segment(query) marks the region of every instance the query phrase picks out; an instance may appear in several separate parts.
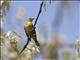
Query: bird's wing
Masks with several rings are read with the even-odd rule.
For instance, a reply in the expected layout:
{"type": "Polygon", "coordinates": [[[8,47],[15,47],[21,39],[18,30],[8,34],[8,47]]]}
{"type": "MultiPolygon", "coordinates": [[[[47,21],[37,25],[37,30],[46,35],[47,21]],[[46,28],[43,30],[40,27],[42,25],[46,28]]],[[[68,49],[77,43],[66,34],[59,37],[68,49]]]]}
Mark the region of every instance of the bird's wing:
{"type": "Polygon", "coordinates": [[[29,34],[30,36],[33,40],[37,40],[36,35],[36,31],[34,26],[32,24],[32,27],[29,34]]]}

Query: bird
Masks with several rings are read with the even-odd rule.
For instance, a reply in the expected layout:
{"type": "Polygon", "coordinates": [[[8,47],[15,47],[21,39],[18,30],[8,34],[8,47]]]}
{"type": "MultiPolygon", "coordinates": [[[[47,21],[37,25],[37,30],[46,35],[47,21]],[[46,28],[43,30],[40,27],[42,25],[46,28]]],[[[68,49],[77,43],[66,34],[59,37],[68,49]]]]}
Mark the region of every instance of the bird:
{"type": "Polygon", "coordinates": [[[37,40],[36,31],[34,26],[32,22],[33,22],[34,18],[29,18],[25,21],[24,26],[24,30],[26,34],[26,35],[28,38],[27,42],[24,46],[20,53],[19,52],[19,56],[25,49],[25,47],[26,49],[28,45],[31,40],[31,37],[39,48],[40,46],[40,45],[38,41],[37,40]]]}

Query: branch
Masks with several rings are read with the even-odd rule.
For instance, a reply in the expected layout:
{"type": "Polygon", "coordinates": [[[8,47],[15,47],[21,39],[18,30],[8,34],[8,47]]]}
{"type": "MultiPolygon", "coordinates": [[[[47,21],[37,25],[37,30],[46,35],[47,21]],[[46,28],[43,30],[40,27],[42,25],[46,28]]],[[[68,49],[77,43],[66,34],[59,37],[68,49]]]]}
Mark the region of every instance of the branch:
{"type": "Polygon", "coordinates": [[[43,0],[42,3],[41,2],[40,7],[36,20],[34,24],[34,27],[36,25],[39,17],[42,11],[42,7],[44,2],[43,0]]]}

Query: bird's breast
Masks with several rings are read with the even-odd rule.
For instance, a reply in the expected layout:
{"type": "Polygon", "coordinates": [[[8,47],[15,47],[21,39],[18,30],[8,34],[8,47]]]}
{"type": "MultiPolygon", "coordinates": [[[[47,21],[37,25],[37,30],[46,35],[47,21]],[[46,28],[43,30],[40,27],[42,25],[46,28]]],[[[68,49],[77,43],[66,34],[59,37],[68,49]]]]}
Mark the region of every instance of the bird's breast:
{"type": "Polygon", "coordinates": [[[25,26],[25,28],[27,32],[31,32],[33,29],[31,28],[33,28],[30,24],[29,26],[25,26]]]}

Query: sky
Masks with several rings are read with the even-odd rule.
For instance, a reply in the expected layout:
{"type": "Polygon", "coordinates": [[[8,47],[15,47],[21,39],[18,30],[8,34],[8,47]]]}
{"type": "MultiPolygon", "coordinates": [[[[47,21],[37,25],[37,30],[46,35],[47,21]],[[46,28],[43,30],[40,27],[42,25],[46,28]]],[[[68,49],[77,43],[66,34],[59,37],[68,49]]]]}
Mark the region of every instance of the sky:
{"type": "MultiPolygon", "coordinates": [[[[18,31],[22,34],[26,34],[24,32],[24,28],[23,30],[25,20],[30,17],[36,17],[40,6],[41,1],[13,1],[15,2],[11,2],[10,9],[6,17],[6,22],[7,20],[6,24],[8,24],[6,25],[4,25],[5,31],[8,31],[15,28],[18,30],[20,30],[18,31]],[[21,21],[17,24],[16,22],[17,18],[17,13],[20,8],[21,8],[24,15],[23,16],[20,20],[21,21]],[[6,27],[8,25],[7,29],[6,27]],[[9,25],[10,24],[12,25],[9,25]]],[[[62,20],[63,20],[61,25],[60,30],[59,32],[63,34],[67,39],[67,40],[72,42],[73,41],[77,39],[80,35],[79,28],[80,30],[79,25],[79,21],[80,23],[79,19],[80,21],[79,14],[80,16],[79,11],[80,6],[78,5],[80,5],[79,2],[75,1],[71,1],[69,5],[66,5],[68,6],[64,8],[63,13],[62,20]]],[[[37,28],[38,33],[40,34],[42,32],[39,32],[39,28],[43,27],[40,25],[42,24],[47,26],[46,29],[48,30],[48,34],[51,35],[52,31],[50,30],[52,29],[51,25],[53,21],[54,20],[55,20],[56,11],[60,8],[60,2],[59,1],[55,1],[50,4],[49,3],[47,0],[46,5],[46,10],[45,12],[44,7],[38,21],[36,26],[37,28]]]]}
{"type": "MultiPolygon", "coordinates": [[[[50,5],[49,3],[47,0],[46,5],[46,12],[44,8],[43,7],[42,12],[40,16],[36,25],[37,29],[36,30],[38,35],[39,35],[45,38],[45,42],[46,41],[50,40],[53,31],[53,35],[54,33],[52,27],[53,27],[52,24],[55,19],[56,12],[61,8],[62,10],[63,15],[61,19],[62,21],[61,25],[60,26],[59,33],[64,37],[66,42],[69,43],[75,43],[76,41],[80,36],[80,30],[79,32],[80,28],[80,16],[79,18],[80,14],[80,10],[79,12],[80,8],[80,3],[77,1],[69,1],[69,5],[68,3],[64,9],[63,10],[63,6],[62,8],[61,5],[60,1],[53,1],[50,5]],[[43,34],[43,31],[39,28],[42,28],[43,30],[44,26],[46,26],[46,28],[45,28],[47,32],[47,34],[43,34]]],[[[7,32],[11,30],[16,29],[21,35],[25,35],[24,28],[24,23],[26,19],[30,17],[34,17],[34,18],[36,17],[39,10],[40,5],[41,1],[13,1],[15,2],[11,2],[10,5],[10,11],[9,9],[8,13],[5,18],[6,20],[4,26],[4,30],[7,32]],[[17,24],[16,22],[17,18],[17,14],[19,10],[19,9],[23,9],[19,12],[22,12],[23,16],[22,14],[22,18],[20,18],[20,20],[17,24]]],[[[21,44],[23,44],[26,42],[22,41],[21,40],[21,44]]],[[[58,18],[59,18],[58,14],[57,17],[58,18]]]]}

